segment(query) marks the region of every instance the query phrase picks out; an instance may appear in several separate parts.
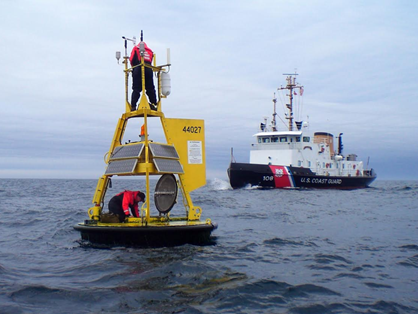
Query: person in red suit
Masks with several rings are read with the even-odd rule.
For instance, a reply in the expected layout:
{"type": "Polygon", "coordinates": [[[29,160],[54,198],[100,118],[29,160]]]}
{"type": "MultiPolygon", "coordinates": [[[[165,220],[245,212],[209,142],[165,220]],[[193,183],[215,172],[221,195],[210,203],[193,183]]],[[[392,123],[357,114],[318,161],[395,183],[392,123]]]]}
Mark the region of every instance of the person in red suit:
{"type": "Polygon", "coordinates": [[[139,217],[139,213],[138,202],[145,202],[145,194],[139,191],[130,191],[126,190],[126,191],[120,193],[112,197],[108,204],[109,212],[113,213],[119,216],[119,221],[122,222],[126,219],[125,218],[130,216],[139,217]]]}
{"type": "MultiPolygon", "coordinates": [[[[153,57],[153,51],[149,48],[145,42],[142,41],[133,47],[129,60],[133,68],[133,73],[132,71],[133,81],[132,85],[131,106],[132,111],[136,110],[136,105],[140,97],[140,94],[142,90],[142,67],[138,66],[141,62],[140,46],[143,45],[144,49],[144,53],[143,56],[145,64],[151,64],[153,57]]],[[[155,88],[153,80],[153,69],[144,66],[145,72],[145,88],[152,111],[157,109],[156,105],[157,101],[155,88]]]]}

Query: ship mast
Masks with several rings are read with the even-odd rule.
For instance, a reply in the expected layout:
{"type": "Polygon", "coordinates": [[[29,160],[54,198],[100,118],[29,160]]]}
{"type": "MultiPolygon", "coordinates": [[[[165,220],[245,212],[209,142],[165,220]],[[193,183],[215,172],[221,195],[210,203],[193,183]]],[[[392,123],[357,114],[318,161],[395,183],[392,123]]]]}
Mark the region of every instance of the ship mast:
{"type": "Polygon", "coordinates": [[[276,111],[276,107],[277,99],[275,95],[275,92],[274,95],[273,101],[274,107],[272,123],[272,131],[277,131],[276,122],[276,115],[277,115],[276,111]]]}
{"type": "Polygon", "coordinates": [[[297,81],[295,76],[299,74],[295,73],[292,73],[294,74],[284,74],[282,75],[287,75],[286,82],[287,80],[287,85],[284,87],[279,87],[278,90],[285,90],[285,89],[289,91],[289,94],[286,96],[289,96],[289,103],[285,105],[289,111],[289,113],[285,118],[289,120],[288,129],[289,131],[293,131],[293,99],[294,89],[300,89],[304,87],[295,82],[297,81]]]}

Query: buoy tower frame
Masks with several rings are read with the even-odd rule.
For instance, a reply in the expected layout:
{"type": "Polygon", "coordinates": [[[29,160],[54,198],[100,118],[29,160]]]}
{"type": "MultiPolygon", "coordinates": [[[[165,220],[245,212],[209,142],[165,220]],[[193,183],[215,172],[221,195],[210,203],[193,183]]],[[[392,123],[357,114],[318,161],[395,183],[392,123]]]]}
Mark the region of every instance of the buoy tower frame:
{"type": "MultiPolygon", "coordinates": [[[[156,58],[154,53],[153,65],[144,62],[143,53],[138,67],[142,67],[142,91],[137,110],[131,112],[131,105],[128,99],[128,88],[129,76],[133,69],[128,63],[129,59],[127,52],[127,41],[135,41],[124,37],[125,45],[125,54],[123,58],[125,82],[125,111],[119,119],[114,134],[110,147],[105,159],[107,166],[106,172],[98,181],[95,193],[92,201],[94,205],[88,211],[90,220],[99,221],[104,205],[104,198],[112,176],[145,175],[146,191],[146,200],[141,207],[141,218],[130,217],[124,222],[145,225],[170,220],[169,214],[152,217],[150,213],[150,175],[162,175],[167,173],[178,174],[177,182],[183,196],[183,201],[186,211],[186,217],[177,219],[196,223],[200,218],[202,211],[200,207],[194,205],[190,196],[190,192],[206,184],[204,140],[204,121],[191,119],[170,119],[165,117],[162,111],[161,100],[169,96],[163,92],[162,75],[168,73],[171,65],[170,60],[170,52],[167,48],[167,63],[162,65],[156,65],[156,58]],[[173,155],[167,156],[157,156],[151,149],[155,143],[150,141],[148,131],[148,118],[160,118],[161,123],[167,143],[156,144],[165,149],[172,147],[178,152],[178,156],[173,155]],[[133,118],[143,118],[143,141],[134,143],[122,144],[122,139],[127,126],[128,120],[133,118]],[[157,77],[157,110],[152,110],[145,94],[145,68],[150,68],[157,77]],[[119,171],[109,170],[111,163],[125,161],[134,159],[135,165],[131,172],[124,169],[119,171]],[[115,158],[118,148],[131,149],[133,145],[139,145],[140,152],[136,155],[129,154],[121,157],[115,158]],[[160,169],[155,161],[157,159],[171,162],[177,160],[182,166],[172,169],[160,169]],[[191,141],[197,145],[197,151],[200,147],[201,154],[197,161],[188,162],[192,158],[188,155],[191,141]],[[189,173],[191,169],[193,173],[193,179],[189,173]]],[[[118,62],[121,54],[117,51],[118,62]]],[[[204,223],[211,224],[210,218],[204,223]]]]}

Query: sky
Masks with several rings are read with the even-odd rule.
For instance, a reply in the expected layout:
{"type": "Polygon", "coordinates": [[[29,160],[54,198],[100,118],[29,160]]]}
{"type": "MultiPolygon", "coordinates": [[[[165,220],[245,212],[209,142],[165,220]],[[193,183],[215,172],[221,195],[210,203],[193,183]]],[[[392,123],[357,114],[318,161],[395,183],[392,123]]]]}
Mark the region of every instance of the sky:
{"type": "MultiPolygon", "coordinates": [[[[124,52],[122,36],[139,38],[142,29],[146,41],[156,54],[157,64],[166,64],[166,49],[170,48],[171,95],[162,103],[164,115],[171,118],[205,119],[207,176],[226,180],[232,146],[236,162],[248,162],[251,144],[264,117],[271,117],[273,106],[272,100],[279,86],[285,85],[285,73],[298,72],[297,81],[304,86],[302,120],[309,120],[310,130],[343,135],[345,154],[354,153],[377,172],[378,180],[418,180],[416,161],[418,154],[418,88],[418,2],[406,0],[339,0],[335,1],[311,0],[229,0],[132,1],[86,0],[0,0],[2,9],[0,13],[0,135],[0,178],[40,178],[97,179],[105,172],[104,156],[108,151],[117,122],[124,110],[124,85],[123,66],[115,58],[115,51],[124,52]]],[[[136,128],[133,134],[127,132],[127,137],[137,141],[136,128]]],[[[158,139],[159,121],[152,127],[158,139]]],[[[284,113],[279,102],[278,114],[284,113]]]]}

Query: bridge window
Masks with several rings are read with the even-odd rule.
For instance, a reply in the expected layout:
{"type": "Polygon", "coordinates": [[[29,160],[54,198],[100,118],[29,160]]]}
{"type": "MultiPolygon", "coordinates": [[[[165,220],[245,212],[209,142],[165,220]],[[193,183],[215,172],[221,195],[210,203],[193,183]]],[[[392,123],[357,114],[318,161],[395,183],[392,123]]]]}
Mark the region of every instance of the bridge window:
{"type": "Polygon", "coordinates": [[[287,137],[280,137],[280,142],[287,142],[287,137]]]}
{"type": "Polygon", "coordinates": [[[296,142],[300,142],[301,140],[301,139],[298,135],[296,138],[296,142]]]}
{"type": "Polygon", "coordinates": [[[271,142],[278,142],[278,137],[272,137],[271,140],[271,142]]]}
{"type": "Polygon", "coordinates": [[[310,142],[310,137],[303,137],[303,142],[310,142]]]}

